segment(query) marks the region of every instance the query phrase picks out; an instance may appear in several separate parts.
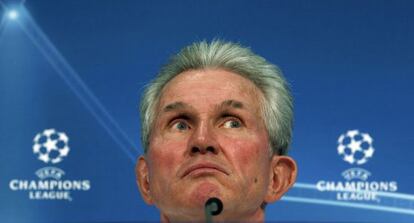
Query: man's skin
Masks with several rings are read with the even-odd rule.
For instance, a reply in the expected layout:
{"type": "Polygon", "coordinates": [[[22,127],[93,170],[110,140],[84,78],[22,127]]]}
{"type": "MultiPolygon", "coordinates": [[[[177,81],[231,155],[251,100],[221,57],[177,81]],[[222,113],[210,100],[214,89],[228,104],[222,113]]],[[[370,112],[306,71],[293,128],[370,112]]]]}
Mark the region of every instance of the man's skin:
{"type": "Polygon", "coordinates": [[[171,80],[163,89],[150,139],[148,154],[139,158],[136,167],[137,180],[142,196],[146,203],[155,205],[160,209],[162,222],[204,221],[204,204],[209,197],[219,197],[224,205],[223,212],[213,220],[218,221],[263,222],[265,215],[261,207],[263,203],[271,203],[279,199],[295,182],[297,170],[295,162],[287,156],[271,155],[269,145],[269,137],[260,111],[264,95],[251,81],[237,74],[220,69],[208,69],[204,70],[192,70],[181,73],[171,80]]]}

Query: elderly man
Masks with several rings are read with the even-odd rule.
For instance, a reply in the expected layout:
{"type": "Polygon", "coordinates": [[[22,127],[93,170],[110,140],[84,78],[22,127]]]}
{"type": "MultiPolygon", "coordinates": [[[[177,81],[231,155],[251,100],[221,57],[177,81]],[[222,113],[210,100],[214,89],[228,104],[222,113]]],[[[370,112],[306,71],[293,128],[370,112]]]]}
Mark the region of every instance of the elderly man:
{"type": "Polygon", "coordinates": [[[204,41],[186,47],[173,57],[162,69],[154,81],[147,87],[141,102],[142,142],[145,149],[144,155],[138,158],[136,169],[137,182],[142,196],[145,202],[160,209],[162,222],[201,222],[205,220],[205,202],[211,198],[218,198],[224,206],[222,212],[214,217],[214,221],[264,222],[266,204],[276,201],[295,183],[297,170],[295,162],[286,155],[291,140],[292,124],[292,102],[288,87],[279,69],[248,49],[234,43],[218,41],[208,43],[204,41]]]}

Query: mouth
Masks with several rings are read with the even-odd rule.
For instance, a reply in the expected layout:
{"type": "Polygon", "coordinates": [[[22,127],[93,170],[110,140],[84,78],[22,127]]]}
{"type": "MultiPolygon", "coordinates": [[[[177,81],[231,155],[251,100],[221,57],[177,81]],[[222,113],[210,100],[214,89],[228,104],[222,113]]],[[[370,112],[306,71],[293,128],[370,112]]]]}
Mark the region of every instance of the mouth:
{"type": "Polygon", "coordinates": [[[229,175],[229,174],[225,169],[218,165],[210,163],[199,163],[201,164],[197,164],[190,166],[188,169],[187,168],[182,176],[182,178],[183,178],[187,176],[196,177],[206,175],[222,174],[229,175]]]}

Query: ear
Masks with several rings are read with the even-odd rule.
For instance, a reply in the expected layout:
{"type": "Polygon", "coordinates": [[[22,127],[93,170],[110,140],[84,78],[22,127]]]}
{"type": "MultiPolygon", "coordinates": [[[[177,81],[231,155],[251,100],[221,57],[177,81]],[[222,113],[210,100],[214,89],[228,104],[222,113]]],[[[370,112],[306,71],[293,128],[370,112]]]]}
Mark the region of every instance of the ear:
{"type": "Polygon", "coordinates": [[[136,176],[136,180],[142,197],[147,204],[153,204],[152,197],[150,192],[149,179],[149,174],[147,162],[144,157],[145,156],[140,156],[137,161],[135,169],[136,176]]]}
{"type": "Polygon", "coordinates": [[[271,170],[269,176],[269,183],[267,192],[264,200],[266,203],[270,203],[274,202],[278,200],[288,191],[290,187],[292,187],[296,180],[297,172],[297,167],[296,163],[291,157],[285,156],[273,155],[271,162],[271,170]]]}

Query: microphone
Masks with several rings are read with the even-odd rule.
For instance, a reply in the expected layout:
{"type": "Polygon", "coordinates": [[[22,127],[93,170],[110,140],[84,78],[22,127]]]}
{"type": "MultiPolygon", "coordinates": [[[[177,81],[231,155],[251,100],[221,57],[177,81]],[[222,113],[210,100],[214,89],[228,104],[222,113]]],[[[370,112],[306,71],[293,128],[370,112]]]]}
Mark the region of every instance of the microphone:
{"type": "Polygon", "coordinates": [[[211,197],[206,201],[204,210],[205,210],[206,221],[207,223],[211,223],[212,221],[212,216],[214,216],[218,215],[222,212],[223,208],[223,204],[221,200],[220,199],[215,197],[211,197]]]}

